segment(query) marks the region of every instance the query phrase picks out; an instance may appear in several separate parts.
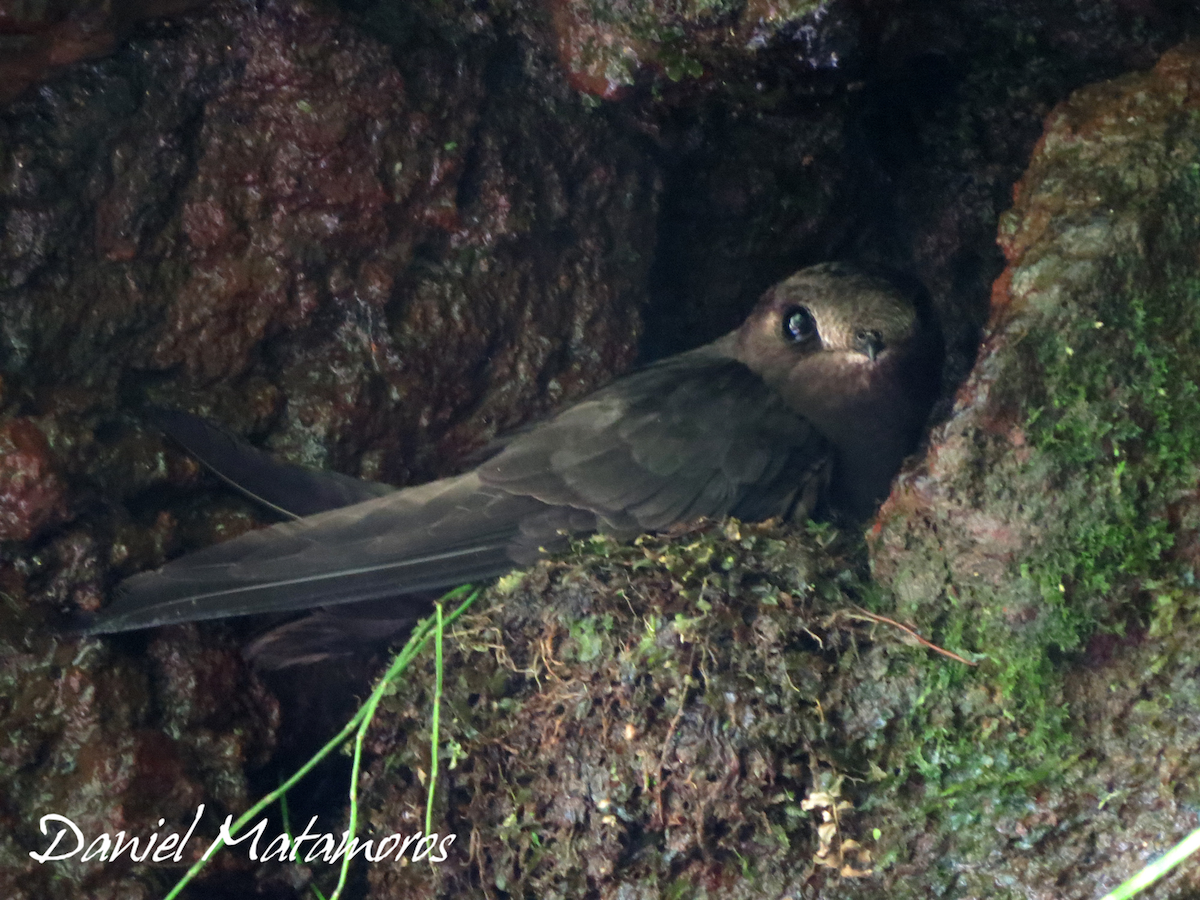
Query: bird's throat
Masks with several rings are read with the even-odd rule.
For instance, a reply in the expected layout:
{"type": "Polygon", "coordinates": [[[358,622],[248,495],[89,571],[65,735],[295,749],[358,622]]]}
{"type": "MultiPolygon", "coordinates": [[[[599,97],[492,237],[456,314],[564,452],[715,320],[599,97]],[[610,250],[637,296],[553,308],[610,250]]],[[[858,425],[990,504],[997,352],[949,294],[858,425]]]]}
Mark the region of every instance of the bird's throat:
{"type": "Polygon", "coordinates": [[[831,504],[856,517],[867,517],[886,494],[905,456],[915,448],[928,407],[913,401],[902,356],[882,357],[871,363],[838,359],[843,354],[824,354],[797,367],[788,397],[836,449],[831,504]]]}

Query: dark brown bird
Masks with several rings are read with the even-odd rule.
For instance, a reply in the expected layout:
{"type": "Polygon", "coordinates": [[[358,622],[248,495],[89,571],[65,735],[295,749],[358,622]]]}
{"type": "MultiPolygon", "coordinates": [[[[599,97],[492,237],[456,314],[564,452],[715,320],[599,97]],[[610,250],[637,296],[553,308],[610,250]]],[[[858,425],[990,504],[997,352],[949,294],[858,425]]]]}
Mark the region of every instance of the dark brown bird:
{"type": "Polygon", "coordinates": [[[910,300],[890,283],[839,264],[824,264],[801,271],[767,291],[741,327],[708,345],[659,361],[614,382],[540,424],[501,441],[486,462],[461,475],[402,490],[277,464],[180,414],[168,417],[167,428],[221,475],[254,497],[297,518],[194,553],[124,582],[115,601],[87,629],[95,634],[249,613],[289,611],[391,597],[491,578],[561,548],[569,535],[599,531],[627,537],[704,517],[734,516],[746,520],[808,515],[821,504],[863,518],[885,494],[904,456],[914,449],[937,390],[941,343],[910,300]]]}

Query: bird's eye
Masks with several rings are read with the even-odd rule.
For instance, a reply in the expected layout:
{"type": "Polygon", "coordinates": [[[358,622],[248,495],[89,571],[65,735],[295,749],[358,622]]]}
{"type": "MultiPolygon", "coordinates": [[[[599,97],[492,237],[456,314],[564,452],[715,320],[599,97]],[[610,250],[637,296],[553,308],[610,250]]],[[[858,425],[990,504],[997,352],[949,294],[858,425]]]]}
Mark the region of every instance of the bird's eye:
{"type": "Polygon", "coordinates": [[[810,311],[803,307],[794,307],[786,311],[783,318],[783,331],[785,340],[795,343],[800,343],[816,335],[817,331],[816,322],[810,311]]]}

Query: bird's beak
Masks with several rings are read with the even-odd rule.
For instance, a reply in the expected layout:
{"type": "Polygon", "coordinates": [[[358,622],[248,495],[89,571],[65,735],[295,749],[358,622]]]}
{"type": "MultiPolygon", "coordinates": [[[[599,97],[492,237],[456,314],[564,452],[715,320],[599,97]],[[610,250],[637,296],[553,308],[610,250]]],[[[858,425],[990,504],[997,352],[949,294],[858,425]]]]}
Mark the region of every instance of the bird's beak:
{"type": "Polygon", "coordinates": [[[867,356],[870,361],[874,361],[884,348],[884,344],[881,335],[876,331],[864,331],[857,334],[853,345],[855,350],[867,356]]]}

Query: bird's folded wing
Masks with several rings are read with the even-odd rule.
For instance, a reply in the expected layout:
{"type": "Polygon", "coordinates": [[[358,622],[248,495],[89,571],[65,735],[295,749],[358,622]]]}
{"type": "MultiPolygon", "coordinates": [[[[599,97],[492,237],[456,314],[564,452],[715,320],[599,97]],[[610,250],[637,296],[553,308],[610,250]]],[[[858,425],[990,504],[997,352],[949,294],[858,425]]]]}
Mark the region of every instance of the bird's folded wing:
{"type": "Polygon", "coordinates": [[[445,587],[496,576],[513,567],[512,544],[523,540],[522,523],[529,518],[546,517],[550,511],[539,501],[481,485],[474,472],[395,492],[387,496],[262,529],[174,560],[158,570],[134,576],[121,584],[116,598],[86,630],[90,633],[107,633],[157,625],[252,613],[292,611],[445,587]]]}
{"type": "Polygon", "coordinates": [[[175,560],[158,571],[131,577],[89,630],[96,633],[247,613],[296,610],[446,587],[495,576],[562,544],[562,535],[602,529],[623,535],[657,529],[703,516],[733,515],[754,520],[808,509],[829,474],[829,449],[816,431],[745,365],[704,348],[633,373],[538,427],[513,437],[497,455],[470,473],[257,531],[175,560]]]}
{"type": "Polygon", "coordinates": [[[173,410],[154,407],[145,410],[145,415],[219,477],[253,500],[287,517],[298,518],[380,497],[393,492],[396,488],[380,483],[358,479],[338,473],[318,471],[276,460],[268,454],[244,443],[195,415],[173,410]]]}
{"type": "Polygon", "coordinates": [[[731,514],[751,521],[808,511],[829,478],[830,454],[827,443],[807,420],[795,413],[772,388],[742,363],[714,351],[711,345],[640,370],[571,407],[532,432],[518,436],[477,470],[483,483],[534,496],[552,506],[563,505],[595,511],[603,527],[622,534],[666,528],[674,523],[731,514]]]}

